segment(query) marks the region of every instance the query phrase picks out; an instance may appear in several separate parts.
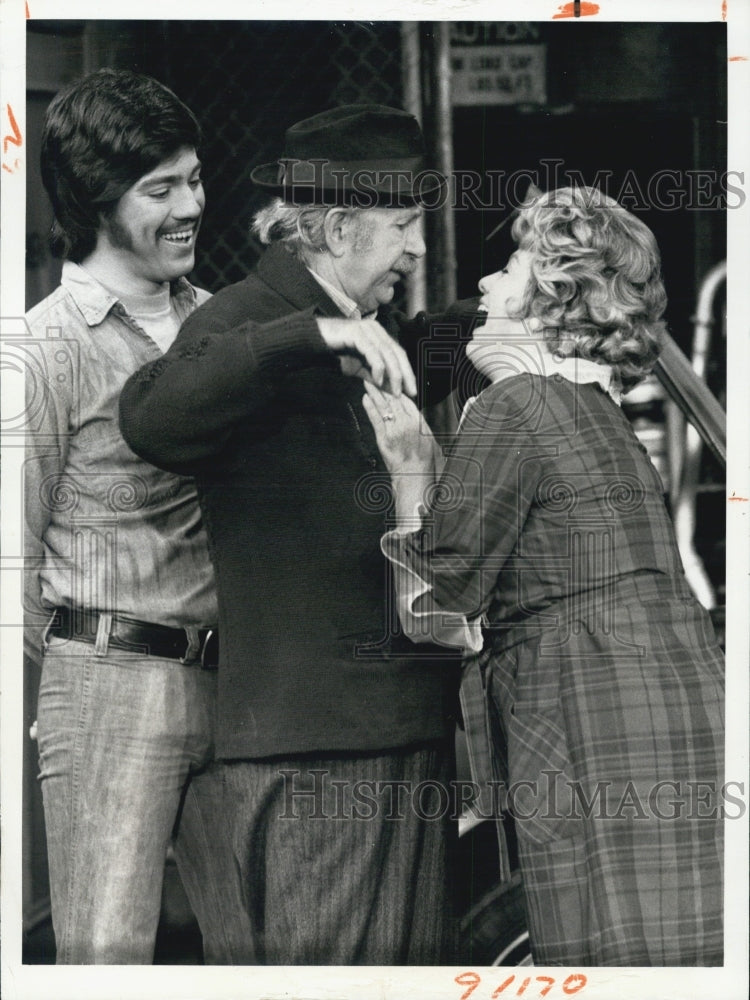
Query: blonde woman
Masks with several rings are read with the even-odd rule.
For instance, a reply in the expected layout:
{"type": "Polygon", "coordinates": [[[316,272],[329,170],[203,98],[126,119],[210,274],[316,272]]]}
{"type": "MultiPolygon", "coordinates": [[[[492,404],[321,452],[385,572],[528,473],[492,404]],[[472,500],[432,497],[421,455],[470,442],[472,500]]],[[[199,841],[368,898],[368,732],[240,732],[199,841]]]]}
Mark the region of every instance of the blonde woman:
{"type": "Polygon", "coordinates": [[[486,719],[468,735],[479,761],[482,741],[489,739],[494,775],[508,790],[505,806],[515,818],[534,961],[546,965],[722,965],[723,660],[708,615],[693,597],[684,576],[660,480],[619,406],[621,396],[649,372],[657,356],[665,299],[654,236],[641,221],[595,189],[569,187],[537,196],[523,206],[512,229],[518,247],[505,268],[479,282],[487,319],[467,347],[467,356],[489,383],[468,405],[444,466],[412,402],[367,386],[366,407],[393,482],[398,528],[384,537],[383,548],[394,565],[400,618],[411,638],[463,646],[466,656],[464,695],[475,685],[486,705],[486,719]]]}

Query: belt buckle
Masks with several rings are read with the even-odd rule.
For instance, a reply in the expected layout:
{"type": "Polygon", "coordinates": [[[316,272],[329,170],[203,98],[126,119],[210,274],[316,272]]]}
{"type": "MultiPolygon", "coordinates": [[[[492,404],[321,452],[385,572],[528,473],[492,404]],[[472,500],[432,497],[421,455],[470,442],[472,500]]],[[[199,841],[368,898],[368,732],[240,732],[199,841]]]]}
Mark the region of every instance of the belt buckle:
{"type": "Polygon", "coordinates": [[[184,655],[179,658],[181,664],[185,664],[195,662],[201,653],[201,646],[198,627],[193,626],[187,626],[183,629],[187,639],[187,647],[184,655]]]}
{"type": "Polygon", "coordinates": [[[205,636],[200,657],[201,669],[214,669],[206,666],[206,655],[209,642],[214,634],[214,629],[209,629],[205,636]]]}

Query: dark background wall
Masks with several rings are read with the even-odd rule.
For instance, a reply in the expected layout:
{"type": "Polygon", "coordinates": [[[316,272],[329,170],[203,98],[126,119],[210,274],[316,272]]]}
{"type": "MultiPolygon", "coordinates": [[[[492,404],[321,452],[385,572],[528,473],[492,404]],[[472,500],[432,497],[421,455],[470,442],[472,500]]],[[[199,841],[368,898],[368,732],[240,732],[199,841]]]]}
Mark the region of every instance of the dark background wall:
{"type": "MultiPolygon", "coordinates": [[[[504,29],[501,37],[547,46],[547,100],[538,105],[456,107],[453,111],[453,152],[456,170],[537,170],[545,181],[544,161],[557,160],[561,185],[571,169],[589,183],[608,174],[605,188],[616,197],[629,177],[637,190],[629,204],[654,230],[661,245],[670,304],[668,316],[674,336],[685,346],[689,341],[689,321],[701,276],[725,254],[725,216],[718,200],[710,208],[639,206],[638,191],[647,192],[649,180],[658,170],[678,171],[683,189],[691,186],[690,171],[723,173],[726,156],[726,27],[720,23],[625,24],[603,23],[526,25],[521,21],[513,32],[504,29]]],[[[347,102],[403,103],[401,25],[396,22],[273,22],[264,21],[30,22],[29,27],[29,139],[37,137],[45,105],[59,84],[101,64],[142,70],[167,83],[195,111],[205,131],[203,156],[208,200],[194,280],[213,291],[244,276],[260,249],[249,235],[249,219],[265,197],[249,183],[251,167],[277,157],[287,125],[319,110],[347,102]]],[[[479,275],[498,266],[510,248],[507,228],[502,237],[485,244],[484,237],[501,219],[511,200],[500,184],[501,206],[455,212],[458,295],[473,294],[479,275]]],[[[30,306],[55,286],[58,271],[44,254],[48,208],[36,174],[30,177],[29,210],[30,306]]],[[[423,99],[429,120],[433,25],[421,25],[423,99]]],[[[454,39],[493,43],[499,37],[492,24],[455,24],[454,39]]]]}

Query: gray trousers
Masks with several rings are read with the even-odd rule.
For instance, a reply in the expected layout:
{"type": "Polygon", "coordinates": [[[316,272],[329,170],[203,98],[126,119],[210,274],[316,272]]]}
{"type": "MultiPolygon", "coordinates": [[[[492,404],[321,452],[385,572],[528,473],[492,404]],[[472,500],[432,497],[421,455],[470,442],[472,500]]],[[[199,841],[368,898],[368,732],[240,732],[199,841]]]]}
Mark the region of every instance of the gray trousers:
{"type": "MultiPolygon", "coordinates": [[[[215,885],[223,884],[228,913],[235,914],[232,927],[223,927],[214,939],[204,933],[205,961],[217,964],[359,965],[415,965],[452,964],[455,960],[455,924],[449,876],[457,832],[450,780],[454,777],[453,746],[446,743],[382,754],[218,763],[192,782],[186,802],[192,828],[201,826],[212,852],[192,853],[207,866],[206,880],[215,885]],[[236,899],[242,899],[242,919],[236,920],[236,899]]],[[[216,912],[198,920],[207,928],[217,927],[216,912]]],[[[214,909],[221,910],[220,896],[214,909]]]]}

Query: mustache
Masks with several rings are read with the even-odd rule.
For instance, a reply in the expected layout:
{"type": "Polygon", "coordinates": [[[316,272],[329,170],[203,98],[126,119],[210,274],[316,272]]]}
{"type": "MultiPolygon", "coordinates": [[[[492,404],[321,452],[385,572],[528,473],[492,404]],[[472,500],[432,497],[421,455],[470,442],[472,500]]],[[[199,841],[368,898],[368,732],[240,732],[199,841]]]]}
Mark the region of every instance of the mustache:
{"type": "Polygon", "coordinates": [[[414,273],[418,264],[418,259],[410,254],[404,254],[396,264],[393,269],[404,276],[414,273]]]}

